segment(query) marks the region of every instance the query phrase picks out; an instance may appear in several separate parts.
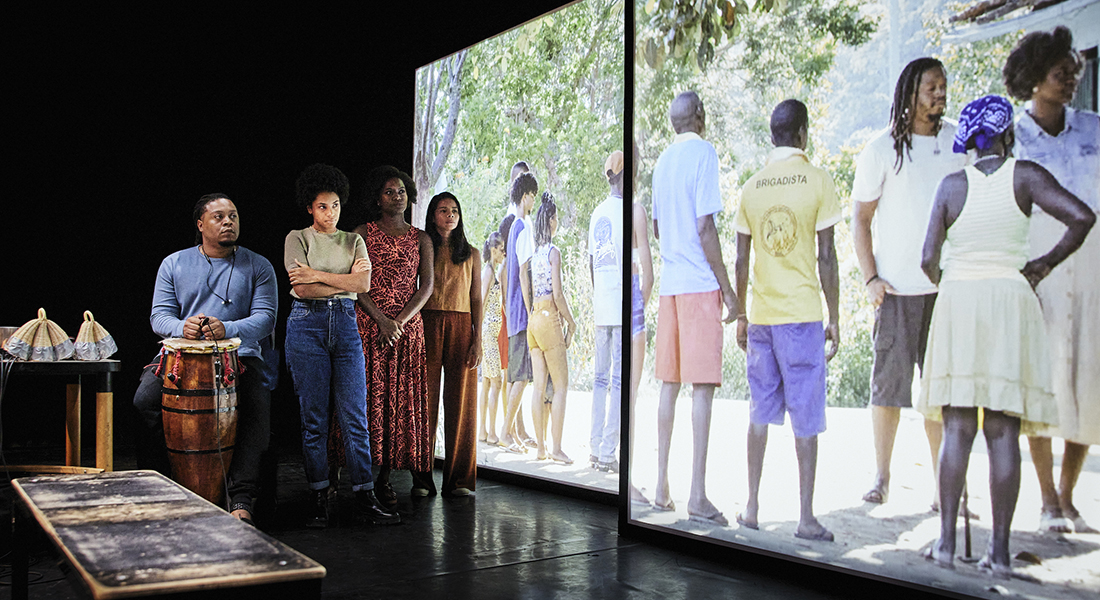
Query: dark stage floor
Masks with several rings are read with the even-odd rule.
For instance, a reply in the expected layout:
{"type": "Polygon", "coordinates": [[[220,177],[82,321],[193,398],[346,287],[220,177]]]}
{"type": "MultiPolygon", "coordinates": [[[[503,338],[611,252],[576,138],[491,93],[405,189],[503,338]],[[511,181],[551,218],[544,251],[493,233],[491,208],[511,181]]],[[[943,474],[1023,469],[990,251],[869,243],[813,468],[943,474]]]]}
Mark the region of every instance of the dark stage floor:
{"type": "MultiPolygon", "coordinates": [[[[339,511],[327,530],[308,530],[302,525],[307,491],[299,456],[284,452],[277,465],[278,503],[259,524],[266,532],[324,565],[329,572],[323,583],[324,599],[351,598],[662,598],[842,599],[887,593],[892,600],[914,592],[743,554],[700,557],[621,537],[617,531],[617,511],[614,507],[480,478],[475,496],[460,499],[410,498],[408,473],[395,474],[402,524],[397,526],[354,525],[351,518],[350,489],[340,496],[339,511]]],[[[30,598],[44,600],[78,598],[43,543],[35,550],[30,598]]],[[[10,567],[5,556],[0,567],[0,597],[9,597],[10,567]]]]}

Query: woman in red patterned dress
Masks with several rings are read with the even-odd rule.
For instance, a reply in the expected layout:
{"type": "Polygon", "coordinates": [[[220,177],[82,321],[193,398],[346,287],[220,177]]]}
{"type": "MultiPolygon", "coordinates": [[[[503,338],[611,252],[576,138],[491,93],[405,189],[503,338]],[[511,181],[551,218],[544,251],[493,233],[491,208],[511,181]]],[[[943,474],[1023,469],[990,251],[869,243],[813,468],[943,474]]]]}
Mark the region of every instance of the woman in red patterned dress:
{"type": "Polygon", "coordinates": [[[433,449],[429,447],[424,329],[420,311],[432,292],[434,256],[432,243],[427,234],[409,224],[404,215],[409,199],[405,181],[412,183],[409,177],[392,166],[383,166],[372,170],[368,177],[365,205],[366,222],[353,230],[364,238],[373,268],[371,291],[366,294],[359,294],[356,309],[357,322],[364,349],[368,393],[366,401],[378,499],[386,506],[395,506],[397,501],[389,479],[390,470],[430,471],[433,466],[433,449]]]}

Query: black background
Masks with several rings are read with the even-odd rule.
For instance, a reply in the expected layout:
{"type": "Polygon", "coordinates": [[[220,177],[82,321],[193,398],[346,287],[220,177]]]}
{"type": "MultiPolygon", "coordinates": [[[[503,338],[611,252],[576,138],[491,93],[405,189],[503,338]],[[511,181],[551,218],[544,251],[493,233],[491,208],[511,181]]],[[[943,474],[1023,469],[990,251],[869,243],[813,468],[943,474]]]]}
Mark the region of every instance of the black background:
{"type": "MultiPolygon", "coordinates": [[[[234,200],[241,214],[241,245],[268,257],[280,278],[277,331],[281,345],[289,301],[289,284],[280,265],[285,234],[310,222],[293,204],[294,182],[301,169],[315,161],[335,165],[349,175],[353,198],[369,169],[386,162],[411,173],[415,69],[565,4],[560,0],[537,0],[518,3],[480,2],[375,2],[333,7],[310,3],[257,5],[257,10],[190,3],[7,3],[2,10],[4,160],[0,230],[0,325],[18,326],[35,317],[39,306],[72,337],[77,334],[84,310],[91,310],[117,341],[123,369],[115,378],[116,455],[126,452],[132,442],[132,397],[141,368],[159,348],[148,321],[156,269],[164,256],[193,244],[192,206],[203,193],[222,192],[234,200]]],[[[10,379],[2,408],[4,450],[63,447],[64,380],[48,381],[17,375],[10,379]]],[[[275,444],[298,444],[297,401],[285,370],[273,399],[275,444]]],[[[84,389],[84,464],[94,464],[94,395],[84,389]]]]}

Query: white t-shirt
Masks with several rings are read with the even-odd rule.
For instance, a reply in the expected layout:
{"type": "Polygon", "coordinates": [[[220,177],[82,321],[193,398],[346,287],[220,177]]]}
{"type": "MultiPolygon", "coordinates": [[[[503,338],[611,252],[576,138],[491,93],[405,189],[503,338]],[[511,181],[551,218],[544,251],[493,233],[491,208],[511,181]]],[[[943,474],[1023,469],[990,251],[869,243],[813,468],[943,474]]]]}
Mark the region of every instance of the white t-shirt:
{"type": "Polygon", "coordinates": [[[534,227],[530,215],[522,218],[524,226],[516,240],[516,254],[518,263],[520,267],[531,259],[535,249],[534,241],[533,237],[534,233],[534,227]]]}
{"type": "Polygon", "coordinates": [[[695,222],[698,218],[714,214],[724,210],[719,189],[718,157],[713,146],[693,132],[686,132],[676,136],[673,142],[660,156],[654,169],[652,180],[653,219],[657,222],[662,263],[660,295],[665,296],[714,291],[720,287],[703,251],[695,222]]]}
{"type": "Polygon", "coordinates": [[[591,215],[588,238],[588,250],[592,263],[594,286],[593,310],[595,326],[621,326],[622,322],[623,210],[623,197],[610,196],[597,206],[591,215]]]}
{"type": "Polygon", "coordinates": [[[873,248],[877,274],[895,288],[899,295],[922,295],[936,292],[936,288],[921,269],[922,254],[931,209],[939,183],[945,176],[961,169],[968,163],[967,155],[952,153],[956,123],[944,118],[938,136],[912,136],[912,148],[904,153],[900,173],[897,168],[897,155],[893,145],[894,141],[888,129],[877,134],[858,156],[851,198],[856,202],[878,202],[872,225],[873,248]]]}

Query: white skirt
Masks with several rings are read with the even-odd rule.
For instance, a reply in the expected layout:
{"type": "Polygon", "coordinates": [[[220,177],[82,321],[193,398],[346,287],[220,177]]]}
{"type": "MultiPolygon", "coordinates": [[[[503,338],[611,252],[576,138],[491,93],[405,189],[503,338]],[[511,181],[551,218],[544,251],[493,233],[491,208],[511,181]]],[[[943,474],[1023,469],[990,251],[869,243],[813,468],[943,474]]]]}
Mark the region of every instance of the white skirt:
{"type": "Polygon", "coordinates": [[[1049,345],[1038,299],[1022,276],[1017,279],[987,279],[943,282],[940,286],[930,328],[917,409],[928,417],[940,420],[943,406],[978,407],[1004,412],[1028,422],[1023,428],[1026,433],[1057,421],[1057,410],[1050,387],[1049,345]]]}

